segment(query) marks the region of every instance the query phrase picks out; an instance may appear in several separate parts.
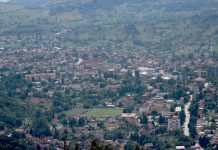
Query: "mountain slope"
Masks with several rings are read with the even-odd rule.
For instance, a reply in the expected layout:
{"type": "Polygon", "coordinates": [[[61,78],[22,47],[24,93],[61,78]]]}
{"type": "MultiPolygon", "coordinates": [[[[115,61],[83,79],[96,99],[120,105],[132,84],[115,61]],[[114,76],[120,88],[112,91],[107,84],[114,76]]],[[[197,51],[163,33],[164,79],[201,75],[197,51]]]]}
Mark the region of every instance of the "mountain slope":
{"type": "Polygon", "coordinates": [[[14,4],[21,5],[29,7],[39,7],[44,5],[48,3],[48,0],[10,0],[9,2],[10,4],[14,4]]]}
{"type": "Polygon", "coordinates": [[[113,45],[117,44],[116,41],[120,41],[124,49],[129,46],[133,48],[145,48],[161,50],[177,50],[187,46],[200,45],[209,39],[211,43],[216,46],[217,44],[217,32],[218,28],[216,24],[218,19],[216,14],[218,9],[218,2],[214,0],[184,0],[182,1],[168,0],[94,0],[11,0],[9,4],[14,3],[21,5],[36,7],[35,9],[27,9],[30,7],[24,7],[10,11],[1,14],[0,17],[0,33],[7,34],[46,34],[49,32],[55,32],[64,28],[66,28],[77,34],[66,33],[63,37],[65,38],[63,44],[76,46],[93,45],[95,46],[108,44],[113,45]],[[133,28],[139,34],[134,34],[130,28],[133,28]],[[11,19],[7,19],[9,15],[11,19]],[[44,7],[37,8],[37,7],[42,6],[44,7]]]}
{"type": "Polygon", "coordinates": [[[19,127],[22,123],[25,117],[29,115],[30,108],[29,107],[25,102],[22,102],[8,97],[1,93],[0,94],[0,123],[2,123],[6,125],[8,127],[19,127]]]}

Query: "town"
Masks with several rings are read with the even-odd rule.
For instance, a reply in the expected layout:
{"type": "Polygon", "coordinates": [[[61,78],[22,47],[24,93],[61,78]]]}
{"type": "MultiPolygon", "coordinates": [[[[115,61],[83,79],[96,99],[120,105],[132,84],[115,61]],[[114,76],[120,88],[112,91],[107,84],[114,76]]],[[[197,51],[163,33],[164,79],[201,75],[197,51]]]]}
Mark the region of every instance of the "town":
{"type": "MultiPolygon", "coordinates": [[[[139,49],[129,49],[124,52],[115,50],[119,49],[120,45],[69,47],[62,45],[63,38],[68,31],[66,29],[59,32],[55,32],[41,37],[37,36],[14,36],[0,37],[0,43],[15,44],[29,41],[36,44],[33,46],[17,48],[9,47],[4,47],[0,48],[0,78],[1,90],[3,89],[7,96],[14,99],[19,99],[24,103],[28,103],[29,109],[35,110],[33,114],[25,114],[25,118],[12,125],[11,121],[6,121],[7,124],[0,123],[0,135],[4,135],[9,138],[18,135],[23,135],[25,139],[37,145],[37,148],[50,149],[61,149],[74,148],[79,141],[78,147],[85,150],[91,148],[91,141],[96,140],[98,144],[106,147],[106,149],[129,150],[134,149],[136,145],[144,149],[176,149],[180,150],[187,149],[199,150],[209,148],[214,149],[218,149],[218,84],[217,76],[218,70],[218,53],[211,45],[201,47],[195,50],[191,48],[181,53],[174,51],[153,51],[149,49],[137,48],[139,49]],[[43,39],[43,43],[37,44],[38,39],[43,39]]],[[[11,120],[3,117],[0,121],[5,120],[11,120]]]]}

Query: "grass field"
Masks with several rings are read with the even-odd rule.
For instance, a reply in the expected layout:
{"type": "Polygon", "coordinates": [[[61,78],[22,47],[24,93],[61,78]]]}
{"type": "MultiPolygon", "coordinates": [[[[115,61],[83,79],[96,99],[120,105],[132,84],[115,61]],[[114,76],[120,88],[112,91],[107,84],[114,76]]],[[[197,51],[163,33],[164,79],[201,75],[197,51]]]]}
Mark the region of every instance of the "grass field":
{"type": "Polygon", "coordinates": [[[67,116],[79,116],[89,111],[89,109],[85,109],[75,108],[73,109],[72,109],[68,111],[64,112],[67,116]]]}
{"type": "Polygon", "coordinates": [[[218,45],[217,45],[213,47],[213,51],[217,51],[218,53],[218,45]]]}
{"type": "Polygon", "coordinates": [[[84,117],[91,117],[89,116],[96,117],[101,117],[114,116],[121,115],[123,111],[123,109],[109,108],[99,108],[97,109],[93,109],[83,114],[84,117]]]}

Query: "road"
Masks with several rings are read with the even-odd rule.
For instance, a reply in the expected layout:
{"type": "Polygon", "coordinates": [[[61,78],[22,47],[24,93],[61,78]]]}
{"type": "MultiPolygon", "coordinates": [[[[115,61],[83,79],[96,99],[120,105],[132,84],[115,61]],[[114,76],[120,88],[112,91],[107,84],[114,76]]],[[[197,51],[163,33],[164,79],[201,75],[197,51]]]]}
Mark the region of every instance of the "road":
{"type": "Polygon", "coordinates": [[[188,103],[185,105],[184,110],[186,118],[185,119],[184,127],[183,132],[184,130],[184,135],[189,136],[190,135],[189,130],[188,124],[189,124],[190,119],[190,115],[189,108],[191,104],[191,102],[193,99],[193,95],[190,95],[190,99],[188,103]]]}

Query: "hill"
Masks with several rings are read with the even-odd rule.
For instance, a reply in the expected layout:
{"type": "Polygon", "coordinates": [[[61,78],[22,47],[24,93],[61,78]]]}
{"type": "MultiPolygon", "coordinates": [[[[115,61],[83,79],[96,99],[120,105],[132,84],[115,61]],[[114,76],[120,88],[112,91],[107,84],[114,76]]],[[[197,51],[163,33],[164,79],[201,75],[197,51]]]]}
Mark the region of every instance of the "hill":
{"type": "Polygon", "coordinates": [[[22,5],[28,7],[39,7],[44,5],[49,1],[47,0],[10,0],[9,3],[12,4],[22,5]]]}
{"type": "Polygon", "coordinates": [[[6,125],[8,127],[17,127],[21,126],[23,121],[24,121],[24,118],[30,115],[30,109],[29,105],[25,102],[24,102],[10,98],[5,95],[2,93],[0,93],[0,124],[6,125]]]}
{"type": "Polygon", "coordinates": [[[59,31],[64,28],[76,34],[69,36],[70,32],[63,35],[65,39],[63,43],[68,46],[82,46],[86,45],[95,46],[101,46],[107,44],[112,45],[116,45],[118,40],[121,46],[120,50],[126,50],[127,47],[138,48],[145,48],[159,50],[176,50],[185,49],[185,47],[213,44],[215,48],[217,45],[217,32],[218,28],[216,24],[218,20],[217,15],[218,9],[218,2],[211,0],[185,0],[181,1],[169,0],[158,0],[154,1],[150,0],[118,0],[61,0],[11,0],[8,4],[4,4],[8,7],[13,6],[14,9],[10,11],[3,9],[6,7],[0,7],[0,11],[6,12],[0,15],[1,27],[0,34],[47,34],[53,32],[59,31]]]}

